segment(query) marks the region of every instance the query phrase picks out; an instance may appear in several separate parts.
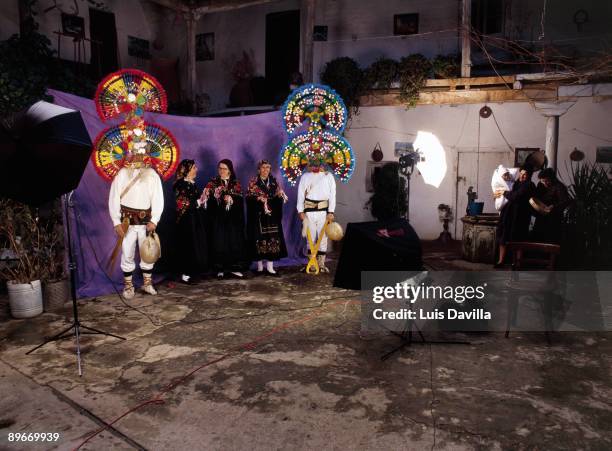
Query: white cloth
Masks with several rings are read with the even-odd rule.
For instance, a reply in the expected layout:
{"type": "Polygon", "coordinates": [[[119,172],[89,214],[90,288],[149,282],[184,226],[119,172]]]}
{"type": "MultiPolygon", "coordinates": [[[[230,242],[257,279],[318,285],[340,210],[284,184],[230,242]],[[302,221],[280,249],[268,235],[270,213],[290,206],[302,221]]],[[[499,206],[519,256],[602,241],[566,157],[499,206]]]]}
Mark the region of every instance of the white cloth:
{"type": "Polygon", "coordinates": [[[157,225],[163,212],[164,204],[163,190],[161,180],[159,176],[153,168],[143,168],[137,169],[123,168],[119,170],[112,183],[109,198],[109,212],[114,226],[120,225],[121,221],[120,205],[123,205],[130,208],[146,210],[151,207],[151,222],[157,225]],[[130,189],[123,198],[120,198],[121,194],[133,178],[142,170],[143,174],[140,178],[130,189]]]}
{"type": "Polygon", "coordinates": [[[322,201],[327,200],[329,204],[328,209],[328,213],[334,213],[336,205],[336,183],[333,175],[325,170],[317,173],[307,172],[302,175],[298,186],[297,205],[298,214],[304,212],[304,202],[306,198],[313,200],[322,201]]]}
{"type": "MultiPolygon", "coordinates": [[[[494,194],[497,190],[511,191],[515,180],[517,175],[519,171],[519,168],[506,168],[502,165],[499,165],[497,169],[494,172],[492,178],[491,187],[494,194]],[[511,176],[513,178],[509,181],[504,180],[503,175],[508,172],[511,176]]],[[[507,202],[507,200],[504,196],[495,199],[495,207],[498,212],[505,206],[507,202]]]]}
{"type": "MultiPolygon", "coordinates": [[[[127,231],[122,243],[121,268],[123,272],[133,272],[135,268],[135,254],[136,244],[140,249],[140,246],[146,237],[146,225],[130,225],[127,231]]],[[[154,264],[150,264],[146,263],[141,260],[140,263],[140,268],[144,271],[152,271],[154,264]]]]}
{"type": "MultiPolygon", "coordinates": [[[[308,220],[307,224],[313,244],[316,242],[321,232],[326,221],[327,212],[323,211],[314,211],[312,212],[307,212],[305,213],[308,220]]],[[[328,238],[326,234],[322,238],[318,250],[318,254],[324,254],[327,250],[328,238]]],[[[308,247],[308,251],[310,254],[310,247],[308,247]]]]}

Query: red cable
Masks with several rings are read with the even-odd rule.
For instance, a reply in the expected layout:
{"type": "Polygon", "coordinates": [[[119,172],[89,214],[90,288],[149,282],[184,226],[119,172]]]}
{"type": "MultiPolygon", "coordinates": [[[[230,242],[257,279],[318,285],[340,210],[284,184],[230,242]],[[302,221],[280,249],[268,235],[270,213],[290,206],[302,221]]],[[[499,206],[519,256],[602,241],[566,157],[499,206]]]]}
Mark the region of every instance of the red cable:
{"type": "MultiPolygon", "coordinates": [[[[230,357],[236,352],[254,349],[256,345],[264,339],[273,335],[292,326],[304,323],[322,314],[324,309],[340,304],[346,303],[347,301],[339,301],[327,305],[323,307],[318,311],[308,316],[299,319],[286,322],[257,337],[252,341],[238,345],[227,353],[190,371],[177,380],[166,385],[158,394],[130,409],[109,423],[105,423],[105,426],[95,431],[77,446],[73,451],[75,451],[79,449],[93,438],[129,414],[149,404],[162,404],[166,401],[161,397],[170,391],[200,370],[206,367],[217,363],[230,357]]],[[[348,301],[352,303],[360,303],[360,301],[348,301]]]]}

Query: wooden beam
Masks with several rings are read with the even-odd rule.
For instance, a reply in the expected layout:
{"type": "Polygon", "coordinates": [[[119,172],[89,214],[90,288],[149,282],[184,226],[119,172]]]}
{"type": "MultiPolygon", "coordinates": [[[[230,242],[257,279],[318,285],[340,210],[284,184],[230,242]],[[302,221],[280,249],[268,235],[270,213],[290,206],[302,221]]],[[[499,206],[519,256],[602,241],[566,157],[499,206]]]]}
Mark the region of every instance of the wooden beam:
{"type": "Polygon", "coordinates": [[[303,47],[303,63],[302,68],[304,82],[309,83],[313,82],[313,33],[315,17],[315,0],[302,0],[301,4],[305,23],[304,27],[303,42],[302,49],[303,47]]]}
{"type": "Polygon", "coordinates": [[[440,79],[427,79],[425,85],[427,87],[445,87],[468,86],[472,88],[479,86],[492,85],[512,85],[515,80],[514,74],[501,77],[496,76],[486,77],[479,77],[440,79]]]}
{"type": "Polygon", "coordinates": [[[228,2],[224,5],[223,2],[216,2],[213,0],[209,2],[209,5],[196,8],[195,7],[195,11],[201,13],[209,13],[229,11],[243,8],[253,6],[270,3],[280,0],[258,0],[244,1],[239,3],[235,2],[228,2]]]}
{"type": "Polygon", "coordinates": [[[187,95],[192,104],[195,104],[195,97],[197,88],[196,55],[196,44],[195,40],[196,28],[196,23],[200,16],[201,15],[193,11],[190,11],[184,14],[186,23],[186,35],[187,57],[187,95]]]}
{"type": "Polygon", "coordinates": [[[471,4],[472,0],[463,0],[462,5],[462,25],[461,29],[462,43],[462,48],[461,77],[470,77],[471,73],[471,4]]]}
{"type": "MultiPolygon", "coordinates": [[[[483,103],[508,102],[530,102],[536,100],[557,100],[557,94],[556,88],[540,88],[536,89],[515,90],[505,89],[473,90],[420,92],[417,105],[450,105],[483,103]]],[[[381,106],[400,106],[404,104],[398,100],[399,91],[395,90],[378,93],[374,92],[360,98],[360,107],[381,106]]]]}

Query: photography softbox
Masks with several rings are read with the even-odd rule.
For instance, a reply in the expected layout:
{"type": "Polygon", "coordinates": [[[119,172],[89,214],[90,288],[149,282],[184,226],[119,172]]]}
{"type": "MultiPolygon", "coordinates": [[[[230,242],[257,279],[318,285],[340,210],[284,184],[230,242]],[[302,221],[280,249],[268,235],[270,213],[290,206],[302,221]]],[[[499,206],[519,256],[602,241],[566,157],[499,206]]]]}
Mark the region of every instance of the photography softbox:
{"type": "Polygon", "coordinates": [[[337,267],[334,282],[335,287],[357,290],[361,289],[361,271],[417,271],[422,269],[422,252],[419,238],[415,231],[405,219],[393,219],[395,220],[357,223],[349,223],[343,240],[341,253],[337,267]]]}
{"type": "Polygon", "coordinates": [[[79,111],[73,110],[42,101],[39,101],[22,113],[17,114],[7,120],[0,122],[0,196],[11,198],[32,205],[40,205],[76,188],[86,167],[91,151],[91,142],[79,111]]]}

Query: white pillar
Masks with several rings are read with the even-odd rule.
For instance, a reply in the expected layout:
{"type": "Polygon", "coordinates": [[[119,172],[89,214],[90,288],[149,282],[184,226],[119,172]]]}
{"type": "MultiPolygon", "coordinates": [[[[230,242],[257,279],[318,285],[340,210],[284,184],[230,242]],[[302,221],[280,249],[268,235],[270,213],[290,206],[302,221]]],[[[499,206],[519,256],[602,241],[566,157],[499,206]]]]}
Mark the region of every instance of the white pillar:
{"type": "Polygon", "coordinates": [[[559,132],[559,118],[569,110],[569,108],[575,104],[575,102],[535,102],[534,105],[535,109],[547,118],[546,125],[545,152],[547,160],[548,166],[556,171],[557,167],[558,142],[559,132]]]}
{"type": "Polygon", "coordinates": [[[545,152],[548,164],[548,167],[555,169],[556,172],[557,168],[558,139],[559,131],[559,115],[550,115],[552,116],[547,116],[546,129],[545,148],[545,152]]]}

